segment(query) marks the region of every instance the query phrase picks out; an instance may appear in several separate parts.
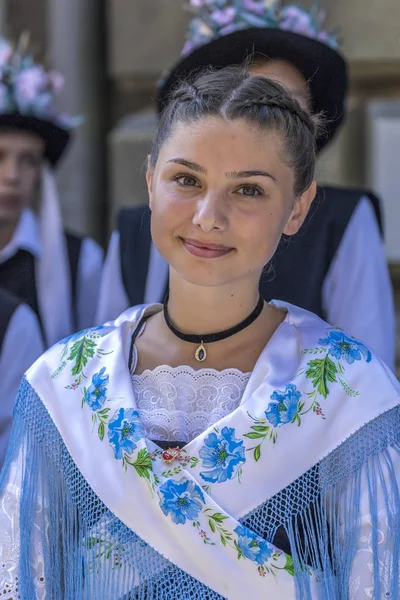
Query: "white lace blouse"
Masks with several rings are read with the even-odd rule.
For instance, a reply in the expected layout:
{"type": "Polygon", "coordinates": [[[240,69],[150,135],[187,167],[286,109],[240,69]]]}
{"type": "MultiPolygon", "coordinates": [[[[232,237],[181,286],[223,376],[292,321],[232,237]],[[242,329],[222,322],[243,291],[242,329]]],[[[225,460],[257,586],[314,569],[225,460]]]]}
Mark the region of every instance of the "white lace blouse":
{"type": "Polygon", "coordinates": [[[188,366],[183,366],[174,368],[167,366],[160,366],[152,370],[146,370],[141,375],[132,375],[132,383],[135,394],[138,412],[146,433],[147,438],[153,440],[189,442],[215,423],[236,409],[239,404],[250,375],[234,369],[227,369],[221,372],[211,369],[203,369],[195,370],[188,366]]]}

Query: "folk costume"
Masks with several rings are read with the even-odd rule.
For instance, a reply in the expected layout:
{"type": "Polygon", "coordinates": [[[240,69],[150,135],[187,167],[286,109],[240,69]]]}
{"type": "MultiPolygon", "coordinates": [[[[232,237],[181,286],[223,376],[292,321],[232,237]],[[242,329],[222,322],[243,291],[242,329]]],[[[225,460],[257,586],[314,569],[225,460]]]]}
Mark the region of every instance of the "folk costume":
{"type": "Polygon", "coordinates": [[[0,40],[0,94],[0,130],[25,131],[39,136],[45,143],[45,153],[41,177],[41,193],[38,216],[29,207],[23,211],[13,237],[7,246],[0,251],[0,286],[18,297],[33,309],[39,319],[45,345],[51,345],[61,338],[81,328],[93,325],[103,258],[103,252],[91,238],[81,238],[64,232],[53,170],[67,147],[71,134],[71,130],[80,120],[55,112],[54,99],[63,86],[62,76],[54,72],[45,72],[43,68],[35,63],[22,42],[14,49],[6,40],[0,40]]]}
{"type": "Polygon", "coordinates": [[[159,367],[135,376],[137,353],[135,343],[149,316],[162,309],[161,304],[128,308],[115,322],[71,336],[47,351],[26,374],[17,399],[11,444],[0,481],[0,594],[6,598],[66,600],[87,599],[214,599],[273,598],[277,600],[399,598],[400,456],[399,384],[384,364],[364,345],[305,310],[280,302],[274,302],[287,315],[260,355],[252,373],[224,370],[159,367]]]}
{"type": "MultiPolygon", "coordinates": [[[[283,240],[268,272],[260,281],[260,290],[266,300],[281,299],[302,307],[343,328],[365,342],[393,369],[395,360],[395,321],[392,289],[382,239],[380,201],[369,190],[320,187],[307,220],[296,236],[283,240]]],[[[323,16],[315,8],[309,13],[295,6],[281,7],[280,2],[243,1],[235,2],[191,2],[195,16],[191,21],[182,57],[167,75],[159,89],[157,109],[162,110],[169,93],[178,82],[207,66],[219,68],[241,63],[250,58],[284,59],[297,67],[308,83],[313,113],[323,112],[326,118],[326,130],[317,141],[318,151],[322,150],[334,136],[345,116],[345,99],[347,88],[347,72],[346,63],[337,49],[337,39],[323,30],[323,16]]],[[[96,322],[100,323],[113,319],[130,306],[144,302],[161,302],[168,284],[168,267],[151,242],[149,211],[145,206],[122,210],[118,219],[118,227],[111,238],[103,273],[96,322]]]]}
{"type": "Polygon", "coordinates": [[[0,470],[3,463],[11,430],[12,412],[14,403],[22,377],[27,370],[44,351],[44,347],[39,323],[37,317],[30,307],[22,303],[19,299],[0,289],[0,372],[1,390],[0,413],[0,470]]]}

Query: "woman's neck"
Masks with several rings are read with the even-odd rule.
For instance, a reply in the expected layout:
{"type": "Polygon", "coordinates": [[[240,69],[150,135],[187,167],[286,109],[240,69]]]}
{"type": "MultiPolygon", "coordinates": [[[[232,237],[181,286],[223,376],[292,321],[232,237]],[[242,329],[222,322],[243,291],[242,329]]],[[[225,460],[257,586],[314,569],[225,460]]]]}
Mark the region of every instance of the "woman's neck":
{"type": "MultiPolygon", "coordinates": [[[[203,367],[210,367],[220,370],[227,368],[236,368],[246,373],[252,370],[261,352],[285,317],[285,312],[265,302],[261,314],[249,326],[237,333],[223,340],[207,344],[207,355],[204,362],[199,363],[195,355],[198,345],[181,340],[169,329],[161,311],[148,320],[144,333],[137,341],[139,360],[136,372],[140,373],[147,369],[154,369],[157,365],[166,364],[171,366],[188,365],[196,369],[203,367]]],[[[170,281],[170,296],[168,304],[168,313],[173,325],[183,333],[201,335],[220,332],[235,326],[246,318],[255,308],[259,298],[258,283],[250,281],[227,287],[223,286],[204,288],[192,285],[180,279],[176,273],[171,272],[170,281]]]]}
{"type": "Polygon", "coordinates": [[[258,283],[254,281],[249,281],[247,286],[243,281],[224,286],[202,287],[191,284],[183,280],[175,273],[171,272],[170,277],[170,293],[168,303],[168,311],[170,319],[176,328],[185,333],[195,334],[199,335],[223,331],[236,325],[245,319],[255,308],[259,298],[258,283]]]}

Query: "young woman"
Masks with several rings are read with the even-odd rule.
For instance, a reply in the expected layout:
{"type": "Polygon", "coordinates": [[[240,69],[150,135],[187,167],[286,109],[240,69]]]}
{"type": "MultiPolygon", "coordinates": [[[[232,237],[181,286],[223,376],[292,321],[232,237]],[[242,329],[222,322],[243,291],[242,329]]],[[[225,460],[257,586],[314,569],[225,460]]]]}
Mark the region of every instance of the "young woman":
{"type": "Polygon", "coordinates": [[[110,324],[72,336],[47,352],[28,372],[15,407],[12,441],[0,482],[1,593],[7,598],[88,599],[217,599],[270,598],[288,600],[398,597],[399,545],[396,538],[399,525],[399,386],[389,371],[364,345],[303,309],[281,302],[266,303],[259,298],[258,283],[283,234],[293,235],[303,223],[315,194],[314,167],[317,124],[279,84],[232,68],[200,75],[192,85],[183,84],[173,92],[160,122],[147,172],[154,244],[170,265],[170,291],[164,305],[134,306],[110,324]]]}
{"type": "MultiPolygon", "coordinates": [[[[260,293],[266,300],[277,299],[286,301],[308,310],[365,342],[394,372],[395,367],[396,329],[392,287],[382,238],[380,201],[370,190],[319,185],[312,209],[298,235],[292,237],[288,245],[284,239],[271,264],[271,270],[260,279],[260,293]]],[[[169,70],[158,89],[157,106],[160,112],[170,92],[179,82],[208,67],[219,68],[247,63],[252,73],[276,79],[294,94],[304,108],[310,112],[324,114],[326,125],[316,139],[317,153],[330,144],[346,117],[347,64],[339,49],[339,39],[324,29],[324,11],[318,9],[318,2],[294,4],[276,0],[190,0],[190,8],[193,18],[189,20],[185,45],[180,58],[169,70]]],[[[152,242],[150,230],[150,213],[146,204],[120,210],[116,231],[112,233],[101,280],[96,325],[114,319],[131,305],[163,301],[167,287],[169,266],[152,242]]]]}

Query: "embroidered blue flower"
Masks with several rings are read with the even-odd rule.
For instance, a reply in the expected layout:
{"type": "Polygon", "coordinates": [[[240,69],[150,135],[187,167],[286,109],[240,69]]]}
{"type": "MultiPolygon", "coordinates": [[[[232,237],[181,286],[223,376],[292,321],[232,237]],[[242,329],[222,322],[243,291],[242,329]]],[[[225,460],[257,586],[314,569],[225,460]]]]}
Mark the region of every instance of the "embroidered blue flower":
{"type": "Polygon", "coordinates": [[[92,328],[87,328],[64,338],[58,342],[59,344],[63,345],[67,344],[71,342],[74,342],[82,338],[89,333],[94,333],[103,329],[104,329],[104,326],[100,326],[92,328]]]}
{"type": "Polygon", "coordinates": [[[114,414],[108,425],[108,436],[110,444],[114,447],[115,459],[122,459],[124,453],[130,455],[135,450],[137,442],[144,437],[144,431],[139,419],[138,412],[131,408],[126,410],[123,408],[119,408],[114,414]]]}
{"type": "Polygon", "coordinates": [[[269,405],[265,415],[268,420],[275,428],[291,422],[297,413],[299,401],[300,401],[301,395],[294,384],[288,384],[284,392],[276,391],[271,395],[271,400],[274,400],[269,405]]]}
{"type": "Polygon", "coordinates": [[[91,384],[86,390],[85,397],[85,401],[93,411],[100,410],[103,406],[106,400],[107,390],[107,385],[109,381],[109,375],[105,375],[106,368],[104,366],[99,372],[93,375],[92,379],[91,384]]]}
{"type": "Polygon", "coordinates": [[[178,481],[169,480],[161,486],[159,490],[161,495],[160,502],[160,507],[166,516],[171,515],[172,521],[176,524],[183,524],[188,520],[192,521],[196,520],[201,510],[204,503],[204,497],[201,488],[192,481],[183,478],[178,481]]]}
{"type": "Polygon", "coordinates": [[[245,526],[241,525],[236,527],[234,531],[238,537],[237,543],[241,553],[247,558],[259,565],[263,565],[267,563],[273,552],[273,546],[265,540],[254,533],[245,526]]]}
{"type": "Polygon", "coordinates": [[[325,345],[329,345],[329,354],[338,360],[343,358],[349,365],[364,358],[368,364],[371,361],[372,357],[371,353],[365,345],[353,338],[349,337],[339,330],[329,331],[328,337],[319,339],[319,343],[325,345]]]}
{"type": "Polygon", "coordinates": [[[205,440],[203,445],[198,454],[202,460],[202,467],[210,471],[200,473],[201,477],[206,481],[216,483],[224,482],[228,479],[233,479],[238,473],[240,465],[245,462],[245,449],[243,445],[243,440],[239,440],[235,438],[235,430],[232,428],[224,427],[218,435],[214,432],[209,434],[205,440]]]}

